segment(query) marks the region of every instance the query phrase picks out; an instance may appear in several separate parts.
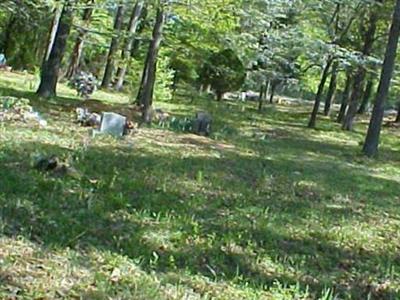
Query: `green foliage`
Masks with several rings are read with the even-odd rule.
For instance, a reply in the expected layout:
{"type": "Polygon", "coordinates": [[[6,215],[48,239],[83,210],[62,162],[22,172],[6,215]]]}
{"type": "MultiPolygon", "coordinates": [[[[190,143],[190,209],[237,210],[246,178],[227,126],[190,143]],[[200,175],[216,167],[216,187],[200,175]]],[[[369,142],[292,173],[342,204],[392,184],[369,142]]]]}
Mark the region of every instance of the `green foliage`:
{"type": "Polygon", "coordinates": [[[165,55],[165,52],[161,51],[158,58],[156,80],[154,93],[156,101],[164,102],[172,99],[174,80],[175,71],[170,67],[170,61],[169,57],[165,55]]]}
{"type": "Polygon", "coordinates": [[[9,110],[11,109],[16,110],[20,110],[22,111],[31,109],[31,107],[29,104],[29,99],[20,98],[7,96],[1,96],[0,99],[0,108],[3,110],[9,110]]]}
{"type": "Polygon", "coordinates": [[[212,88],[216,93],[219,98],[225,93],[229,91],[236,91],[241,87],[245,79],[245,69],[243,64],[232,49],[227,49],[220,52],[212,53],[208,59],[204,64],[200,72],[200,81],[204,84],[210,84],[212,88]]]}

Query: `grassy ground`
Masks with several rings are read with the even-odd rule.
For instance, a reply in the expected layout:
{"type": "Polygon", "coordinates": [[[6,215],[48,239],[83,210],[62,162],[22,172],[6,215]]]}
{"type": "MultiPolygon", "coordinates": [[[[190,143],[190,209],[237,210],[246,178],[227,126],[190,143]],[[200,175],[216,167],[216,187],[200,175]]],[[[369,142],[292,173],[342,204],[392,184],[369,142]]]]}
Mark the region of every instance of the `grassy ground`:
{"type": "MultiPolygon", "coordinates": [[[[400,299],[400,223],[399,212],[400,155],[399,130],[385,129],[380,157],[375,160],[364,159],[359,153],[365,130],[365,123],[360,125],[351,133],[342,132],[337,124],[321,117],[318,130],[305,129],[310,106],[267,106],[262,114],[255,111],[256,104],[217,103],[203,99],[174,101],[156,104],[176,116],[191,116],[199,109],[210,111],[215,121],[212,139],[160,128],[144,129],[122,140],[104,137],[89,138],[87,129],[73,123],[73,108],[82,104],[67,87],[61,86],[58,98],[50,102],[36,99],[32,91],[36,79],[22,74],[0,73],[0,94],[28,97],[49,123],[45,129],[19,122],[0,124],[0,299],[310,299],[400,299]],[[32,169],[32,157],[36,154],[54,154],[68,162],[77,170],[78,176],[58,177],[32,169]]],[[[128,101],[128,96],[99,92],[93,97],[102,101],[105,108],[110,110],[128,101]]]]}

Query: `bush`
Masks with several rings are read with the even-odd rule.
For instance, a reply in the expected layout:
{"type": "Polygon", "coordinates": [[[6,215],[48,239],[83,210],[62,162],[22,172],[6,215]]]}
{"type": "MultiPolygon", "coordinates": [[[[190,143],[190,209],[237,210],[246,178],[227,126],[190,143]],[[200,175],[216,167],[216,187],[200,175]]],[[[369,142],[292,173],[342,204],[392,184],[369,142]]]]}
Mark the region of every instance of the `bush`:
{"type": "Polygon", "coordinates": [[[212,88],[217,94],[217,99],[221,100],[224,93],[237,90],[241,87],[244,82],[246,76],[245,71],[245,67],[232,49],[227,49],[220,52],[212,54],[202,68],[200,72],[201,82],[204,84],[210,84],[212,88]]]}
{"type": "Polygon", "coordinates": [[[77,73],[71,80],[69,85],[74,88],[75,88],[79,96],[83,97],[85,99],[89,99],[90,97],[96,89],[97,87],[97,81],[96,77],[92,74],[81,71],[81,72],[77,73]]]}

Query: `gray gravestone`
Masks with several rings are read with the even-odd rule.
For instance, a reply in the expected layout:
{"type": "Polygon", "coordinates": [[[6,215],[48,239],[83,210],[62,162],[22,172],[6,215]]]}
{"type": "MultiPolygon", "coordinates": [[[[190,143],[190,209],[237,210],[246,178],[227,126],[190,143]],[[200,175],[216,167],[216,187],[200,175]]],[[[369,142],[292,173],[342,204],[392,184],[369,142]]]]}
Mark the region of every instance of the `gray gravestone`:
{"type": "Polygon", "coordinates": [[[100,132],[103,133],[109,134],[114,136],[121,137],[123,136],[125,127],[126,125],[126,117],[123,116],[115,113],[109,112],[105,112],[102,114],[102,118],[100,128],[100,132]]]}
{"type": "Polygon", "coordinates": [[[211,133],[211,126],[212,120],[211,116],[207,113],[203,112],[199,112],[195,114],[197,115],[193,121],[193,133],[200,135],[207,136],[211,133]]]}

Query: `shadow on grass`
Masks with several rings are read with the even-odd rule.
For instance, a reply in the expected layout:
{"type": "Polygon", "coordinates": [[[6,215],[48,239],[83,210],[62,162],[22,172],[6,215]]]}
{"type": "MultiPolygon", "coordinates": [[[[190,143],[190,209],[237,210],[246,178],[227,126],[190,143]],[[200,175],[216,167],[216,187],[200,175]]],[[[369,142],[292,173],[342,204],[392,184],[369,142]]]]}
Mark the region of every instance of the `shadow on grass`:
{"type": "MultiPolygon", "coordinates": [[[[4,233],[10,236],[22,235],[47,247],[92,247],[109,250],[135,258],[141,258],[144,269],[166,272],[177,268],[219,280],[235,281],[239,279],[256,287],[270,287],[277,280],[285,284],[300,283],[304,290],[307,285],[315,296],[328,285],[335,287],[340,294],[351,294],[355,298],[366,298],[369,292],[383,299],[395,295],[394,291],[382,289],[379,293],[365,278],[372,277],[382,281],[386,274],[373,266],[386,263],[399,267],[399,262],[389,253],[366,252],[357,248],[343,249],[318,230],[309,233],[305,227],[299,236],[290,234],[287,228],[301,228],[311,215],[324,215],[325,227],[335,226],[338,222],[350,222],[355,218],[363,219],[363,215],[356,215],[350,203],[342,209],[332,210],[327,207],[335,194],[349,195],[356,202],[368,197],[368,205],[374,213],[394,213],[399,211],[391,199],[395,199],[398,182],[372,176],[363,170],[328,161],[312,160],[305,161],[289,159],[267,160],[257,157],[244,157],[232,152],[219,159],[199,157],[180,158],[171,154],[157,155],[145,151],[118,147],[90,147],[85,151],[75,151],[48,144],[31,143],[19,145],[18,149],[5,147],[1,150],[0,191],[1,216],[4,233]],[[30,153],[39,150],[44,153],[72,158],[77,169],[83,174],[83,178],[58,177],[38,172],[30,167],[30,153]],[[315,183],[316,187],[297,188],[299,180],[315,183]],[[204,179],[196,178],[198,169],[204,171],[204,179]],[[159,258],[154,262],[154,252],[159,258]],[[262,214],[267,211],[270,218],[262,214]],[[293,174],[300,170],[300,175],[293,174]]],[[[317,151],[322,145],[305,140],[298,140],[289,145],[299,151],[317,151]]]]}

